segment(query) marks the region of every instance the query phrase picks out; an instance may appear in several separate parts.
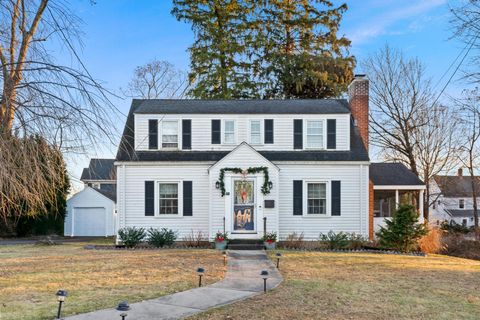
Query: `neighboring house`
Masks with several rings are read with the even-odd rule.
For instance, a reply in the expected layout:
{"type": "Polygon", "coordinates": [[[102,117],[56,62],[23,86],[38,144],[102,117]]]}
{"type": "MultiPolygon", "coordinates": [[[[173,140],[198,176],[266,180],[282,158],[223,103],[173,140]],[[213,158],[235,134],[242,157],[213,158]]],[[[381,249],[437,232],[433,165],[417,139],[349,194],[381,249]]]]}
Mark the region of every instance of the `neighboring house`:
{"type": "MultiPolygon", "coordinates": [[[[462,169],[459,169],[456,176],[439,175],[435,176],[431,188],[431,201],[435,201],[431,207],[431,216],[430,223],[440,225],[444,220],[451,224],[454,223],[463,225],[469,227],[474,225],[473,203],[471,177],[463,175],[462,169]]],[[[480,177],[475,177],[478,192],[480,195],[480,177]]],[[[476,199],[480,206],[480,196],[476,199]]]]}
{"type": "Polygon", "coordinates": [[[116,234],[116,216],[115,212],[116,208],[116,171],[114,165],[114,159],[91,159],[90,163],[88,168],[84,168],[81,178],[85,185],[83,190],[77,193],[67,200],[67,214],[65,219],[64,232],[64,236],[111,236],[116,234]]]}
{"type": "Polygon", "coordinates": [[[350,99],[282,100],[133,100],[116,158],[117,178],[117,227],[121,228],[129,226],[144,227],[165,227],[178,231],[180,238],[200,231],[212,241],[217,231],[227,231],[232,239],[259,239],[267,232],[276,232],[281,240],[294,232],[303,233],[306,239],[317,239],[320,233],[343,231],[373,237],[373,183],[369,182],[368,132],[369,96],[368,80],[361,76],[355,78],[349,88],[350,99]]]}

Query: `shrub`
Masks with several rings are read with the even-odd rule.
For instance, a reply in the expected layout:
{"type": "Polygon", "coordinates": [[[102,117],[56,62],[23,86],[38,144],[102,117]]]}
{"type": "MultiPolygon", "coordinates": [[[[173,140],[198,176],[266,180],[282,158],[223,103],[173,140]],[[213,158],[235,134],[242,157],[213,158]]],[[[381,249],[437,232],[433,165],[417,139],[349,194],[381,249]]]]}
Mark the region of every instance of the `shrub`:
{"type": "Polygon", "coordinates": [[[177,233],[174,231],[170,229],[165,228],[159,229],[150,228],[148,231],[148,243],[153,246],[158,247],[171,246],[175,241],[177,237],[177,233]]]}
{"type": "Polygon", "coordinates": [[[349,243],[349,235],[346,233],[342,232],[336,233],[332,231],[330,231],[326,234],[320,234],[319,240],[327,245],[328,249],[342,249],[347,247],[349,243]]]}
{"type": "Polygon", "coordinates": [[[182,239],[187,247],[204,247],[206,242],[208,242],[208,237],[201,231],[193,232],[195,231],[191,230],[190,234],[187,235],[182,238],[184,239],[182,239]]]}
{"type": "Polygon", "coordinates": [[[268,232],[262,237],[262,241],[271,243],[276,242],[277,238],[277,234],[274,232],[268,232]]]}
{"type": "Polygon", "coordinates": [[[453,221],[452,221],[451,225],[448,221],[443,221],[441,225],[441,229],[448,232],[455,233],[466,234],[473,230],[461,224],[458,224],[453,221]]]}
{"type": "Polygon", "coordinates": [[[363,248],[367,243],[368,242],[368,238],[360,234],[353,233],[349,233],[347,239],[348,237],[348,248],[355,250],[357,250],[363,248]]]}
{"type": "Polygon", "coordinates": [[[380,244],[384,247],[390,249],[394,249],[403,252],[410,252],[418,248],[418,240],[428,233],[428,229],[422,224],[418,223],[418,214],[413,206],[409,205],[401,205],[394,213],[391,219],[385,219],[386,227],[381,227],[377,234],[380,240],[380,244]]]}
{"type": "Polygon", "coordinates": [[[480,241],[470,240],[472,239],[466,239],[464,235],[456,234],[451,234],[443,237],[444,249],[443,247],[442,253],[452,256],[471,259],[480,260],[480,241]]]}
{"type": "Polygon", "coordinates": [[[283,247],[287,249],[300,249],[304,247],[304,234],[303,232],[299,234],[295,232],[289,234],[285,240],[283,244],[283,247]]]}
{"type": "Polygon", "coordinates": [[[144,228],[128,227],[127,227],[120,229],[118,232],[119,237],[122,243],[127,247],[132,248],[136,246],[145,239],[146,235],[146,232],[144,228]]]}
{"type": "Polygon", "coordinates": [[[438,228],[433,228],[433,227],[429,229],[428,234],[427,234],[421,238],[420,238],[418,242],[420,250],[425,253],[438,253],[442,251],[444,247],[443,243],[442,238],[444,231],[438,228]]]}

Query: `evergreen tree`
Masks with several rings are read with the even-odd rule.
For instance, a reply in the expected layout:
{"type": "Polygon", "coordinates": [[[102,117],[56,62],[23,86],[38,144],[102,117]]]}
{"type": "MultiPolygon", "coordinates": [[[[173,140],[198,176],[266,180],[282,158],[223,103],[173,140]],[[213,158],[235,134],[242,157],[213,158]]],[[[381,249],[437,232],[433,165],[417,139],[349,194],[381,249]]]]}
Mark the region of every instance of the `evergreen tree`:
{"type": "Polygon", "coordinates": [[[336,97],[346,90],[353,77],[353,71],[355,64],[355,58],[349,54],[350,41],[346,38],[337,35],[343,13],[347,10],[347,5],[343,4],[335,8],[330,1],[320,0],[270,0],[261,8],[260,19],[264,22],[258,25],[262,27],[263,35],[260,40],[263,44],[262,66],[265,66],[261,74],[266,84],[265,93],[266,97],[275,98],[319,98],[336,97]]]}
{"type": "Polygon", "coordinates": [[[395,249],[402,252],[409,252],[417,248],[419,239],[428,233],[428,229],[417,221],[419,216],[414,207],[410,205],[401,205],[393,215],[391,219],[385,219],[386,227],[381,227],[377,234],[380,240],[381,245],[387,248],[395,249]]]}
{"type": "Polygon", "coordinates": [[[191,70],[189,76],[192,86],[188,94],[195,98],[222,99],[230,99],[245,98],[255,96],[255,84],[251,78],[251,64],[248,58],[247,53],[251,39],[249,28],[248,17],[254,5],[250,1],[234,0],[173,0],[172,14],[179,20],[191,23],[195,36],[195,42],[189,49],[191,57],[191,70]]]}

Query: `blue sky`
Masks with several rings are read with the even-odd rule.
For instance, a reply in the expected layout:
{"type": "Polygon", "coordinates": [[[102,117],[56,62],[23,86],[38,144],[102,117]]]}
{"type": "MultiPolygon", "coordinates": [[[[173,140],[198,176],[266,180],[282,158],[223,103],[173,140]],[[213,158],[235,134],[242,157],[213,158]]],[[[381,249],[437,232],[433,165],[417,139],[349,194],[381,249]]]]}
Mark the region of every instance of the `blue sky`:
{"type": "MultiPolygon", "coordinates": [[[[82,58],[92,74],[108,88],[115,91],[127,85],[135,67],[153,59],[166,60],[183,69],[188,70],[189,60],[187,49],[194,39],[189,25],[175,20],[170,14],[171,0],[97,0],[95,5],[91,5],[89,0],[72,1],[76,13],[85,22],[82,28],[84,32],[82,58]]],[[[356,0],[347,2],[349,9],[345,14],[340,32],[352,40],[351,52],[360,60],[387,44],[403,50],[406,55],[419,58],[427,67],[427,73],[436,83],[464,47],[462,43],[450,39],[452,32],[450,24],[449,4],[447,0],[356,0]]],[[[79,177],[82,168],[88,164],[88,159],[78,158],[74,161],[69,160],[69,169],[73,177],[79,177]]],[[[463,84],[454,81],[446,90],[446,94],[457,95],[463,84]]],[[[115,99],[114,102],[123,113],[127,114],[130,100],[115,99]]],[[[116,146],[89,156],[113,157],[116,150],[116,146]]],[[[440,89],[449,77],[445,77],[438,87],[440,89]]],[[[118,123],[118,131],[123,130],[124,123],[118,123]]],[[[334,4],[343,2],[334,0],[334,4]]],[[[356,69],[357,73],[361,73],[361,69],[356,69]]]]}

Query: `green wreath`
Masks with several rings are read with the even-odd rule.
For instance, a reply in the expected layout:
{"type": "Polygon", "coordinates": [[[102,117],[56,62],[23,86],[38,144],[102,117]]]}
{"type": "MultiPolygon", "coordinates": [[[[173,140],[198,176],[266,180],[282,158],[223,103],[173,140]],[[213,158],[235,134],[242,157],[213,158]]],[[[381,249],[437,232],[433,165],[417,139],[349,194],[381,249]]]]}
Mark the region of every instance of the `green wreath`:
{"type": "MultiPolygon", "coordinates": [[[[264,174],[264,182],[262,186],[261,191],[263,195],[267,195],[269,194],[272,187],[269,177],[268,168],[263,166],[261,167],[250,167],[246,170],[248,174],[253,174],[261,172],[265,173],[264,174]]],[[[226,191],[225,190],[225,185],[224,180],[225,172],[228,171],[238,174],[243,172],[243,169],[236,167],[234,168],[223,168],[220,170],[219,179],[218,181],[221,192],[222,197],[225,196],[226,191]]]]}

